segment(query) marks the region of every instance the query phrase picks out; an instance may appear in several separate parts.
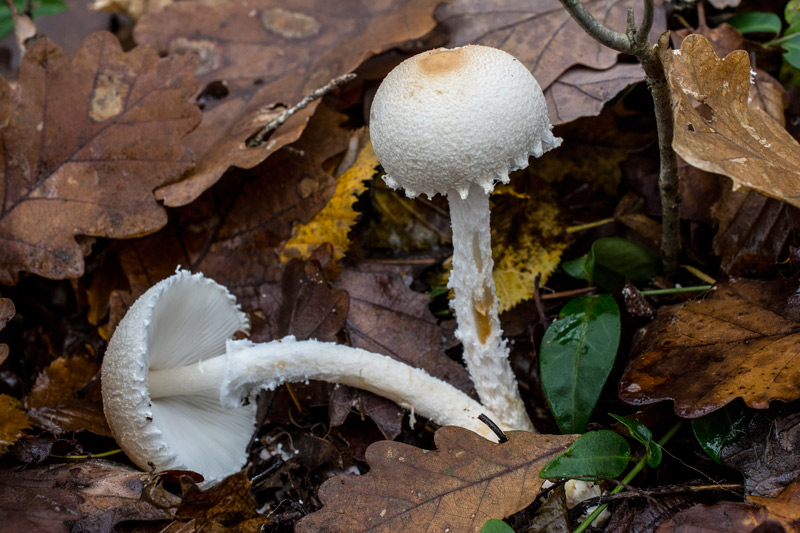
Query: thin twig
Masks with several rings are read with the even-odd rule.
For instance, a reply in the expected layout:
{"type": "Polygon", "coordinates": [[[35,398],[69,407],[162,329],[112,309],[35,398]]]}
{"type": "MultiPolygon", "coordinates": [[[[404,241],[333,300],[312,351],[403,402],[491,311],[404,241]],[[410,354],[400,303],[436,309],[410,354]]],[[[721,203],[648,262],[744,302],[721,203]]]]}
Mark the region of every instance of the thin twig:
{"type": "Polygon", "coordinates": [[[641,25],[636,28],[632,10],[628,14],[627,30],[625,34],[614,31],[606,27],[592,16],[579,0],[560,0],[565,8],[587,34],[602,44],[617,51],[635,56],[641,64],[645,73],[646,81],[652,95],[657,125],[660,161],[659,185],[662,204],[662,232],[661,253],[665,271],[669,277],[677,271],[680,249],[679,192],[676,154],[672,148],[673,130],[673,120],[669,91],[663,66],[649,40],[649,33],[653,23],[654,13],[654,0],[644,0],[644,15],[641,25]]]}
{"type": "Polygon", "coordinates": [[[505,434],[494,421],[485,414],[481,413],[477,418],[486,425],[498,438],[500,444],[507,442],[509,439],[505,434]]]}
{"type": "Polygon", "coordinates": [[[329,92],[345,84],[355,78],[356,74],[352,73],[348,73],[333,79],[325,85],[315,90],[306,96],[294,106],[285,110],[277,117],[261,128],[256,134],[249,138],[246,142],[246,147],[254,147],[259,146],[264,143],[268,135],[282,125],[293,115],[306,107],[313,102],[321,98],[329,92]]]}

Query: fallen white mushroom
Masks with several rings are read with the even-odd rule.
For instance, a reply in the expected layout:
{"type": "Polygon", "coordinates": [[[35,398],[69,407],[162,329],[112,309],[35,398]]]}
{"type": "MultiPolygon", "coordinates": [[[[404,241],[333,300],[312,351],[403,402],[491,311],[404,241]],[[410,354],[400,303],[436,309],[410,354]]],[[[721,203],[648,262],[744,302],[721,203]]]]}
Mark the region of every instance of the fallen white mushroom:
{"type": "Polygon", "coordinates": [[[457,336],[464,346],[464,358],[481,402],[505,424],[518,429],[533,430],[532,425],[519,395],[516,380],[508,361],[508,349],[500,328],[496,291],[493,279],[488,196],[497,181],[508,183],[509,172],[528,166],[529,155],[537,157],[561,144],[561,140],[552,135],[544,96],[536,80],[523,64],[507,53],[490,47],[470,45],[462,48],[432,50],[409,58],[388,74],[377,91],[370,113],[370,134],[376,155],[386,171],[385,181],[392,188],[403,187],[408,196],[446,194],[450,205],[454,254],[448,287],[454,291],[453,305],[458,323],[457,336]]]}
{"type": "Polygon", "coordinates": [[[144,470],[188,469],[201,473],[208,485],[242,469],[247,460],[246,451],[255,429],[255,402],[241,402],[261,391],[292,381],[321,380],[349,385],[379,394],[439,424],[463,426],[496,441],[488,427],[476,418],[482,413],[493,414],[458,389],[424,372],[389,357],[346,346],[314,341],[297,341],[292,337],[263,344],[230,340],[237,331],[248,332],[248,320],[226,288],[201,275],[180,271],[150,288],[132,306],[115,331],[105,354],[102,369],[102,390],[105,414],[111,429],[120,446],[134,463],[144,470]]]}

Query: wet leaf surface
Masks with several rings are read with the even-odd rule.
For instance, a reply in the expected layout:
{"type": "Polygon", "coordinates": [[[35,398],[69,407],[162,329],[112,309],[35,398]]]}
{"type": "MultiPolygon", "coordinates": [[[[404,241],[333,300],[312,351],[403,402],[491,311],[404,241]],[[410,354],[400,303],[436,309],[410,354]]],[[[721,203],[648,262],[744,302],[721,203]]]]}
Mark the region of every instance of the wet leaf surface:
{"type": "Polygon", "coordinates": [[[368,56],[427,33],[434,25],[432,15],[436,2],[429,0],[371,3],[350,1],[332,3],[319,0],[306,0],[289,5],[277,0],[258,0],[254,2],[237,1],[220,5],[175,3],[160,13],[144,15],[135,28],[136,42],[149,44],[166,53],[195,53],[202,57],[196,75],[204,87],[215,82],[225,87],[224,97],[205,103],[202,124],[186,141],[198,158],[197,166],[185,180],[159,190],[156,195],[170,206],[186,205],[215,183],[229,167],[252,168],[281,147],[297,139],[315,108],[315,104],[296,114],[272,134],[265,146],[248,149],[244,143],[254,133],[311,92],[327,84],[330,80],[353,70],[368,56]]]}
{"type": "Polygon", "coordinates": [[[0,183],[4,192],[0,220],[0,238],[4,242],[0,256],[0,282],[13,284],[22,270],[57,279],[80,276],[84,270],[83,251],[75,238],[80,235],[122,238],[145,234],[161,228],[166,222],[166,213],[152,194],[153,189],[179,177],[194,161],[181,139],[198,124],[200,112],[187,100],[195,88],[192,58],[184,57],[159,58],[155,52],[143,47],[124,54],[115,36],[105,32],[88,36],[72,62],[50,39],[40,39],[27,53],[21,67],[17,89],[5,82],[0,83],[0,116],[2,145],[0,159],[4,162],[0,183]],[[48,223],[30,223],[45,219],[48,223]]]}
{"type": "Polygon", "coordinates": [[[21,402],[17,399],[4,394],[0,394],[0,454],[4,454],[17,440],[23,436],[25,430],[31,428],[31,423],[25,412],[22,408],[21,402]]]}
{"type": "Polygon", "coordinates": [[[750,421],[742,436],[732,443],[722,448],[720,456],[724,464],[737,468],[744,476],[745,490],[748,495],[762,497],[775,497],[785,486],[800,480],[800,458],[796,452],[800,443],[800,414],[790,409],[778,407],[766,412],[756,414],[750,421]]]}
{"type": "Polygon", "coordinates": [[[546,462],[566,449],[575,436],[541,435],[516,431],[507,433],[510,440],[503,444],[494,444],[467,430],[450,426],[439,429],[435,436],[437,451],[427,451],[404,444],[385,441],[373,444],[366,452],[371,471],[364,476],[341,476],[328,481],[321,487],[320,498],[325,506],[302,520],[297,527],[297,532],[326,531],[388,531],[428,529],[459,531],[478,531],[488,519],[505,517],[527,506],[538,495],[542,480],[538,479],[538,472],[546,462]]]}
{"type": "Polygon", "coordinates": [[[799,312],[794,302],[797,280],[778,280],[766,282],[739,279],[721,283],[704,299],[661,308],[655,321],[642,332],[641,339],[632,349],[634,358],[626,370],[619,387],[620,396],[625,402],[641,405],[669,399],[674,400],[676,413],[684,417],[695,418],[709,413],[740,397],[751,407],[766,409],[772,400],[789,401],[800,397],[800,384],[796,378],[800,364],[798,326],[799,312]]]}

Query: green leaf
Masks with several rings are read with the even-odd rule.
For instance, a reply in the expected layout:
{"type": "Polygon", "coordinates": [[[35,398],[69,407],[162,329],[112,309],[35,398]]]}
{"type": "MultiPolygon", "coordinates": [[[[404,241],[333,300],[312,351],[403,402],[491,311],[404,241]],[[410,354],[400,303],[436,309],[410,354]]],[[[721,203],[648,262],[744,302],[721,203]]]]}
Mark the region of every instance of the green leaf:
{"type": "Polygon", "coordinates": [[[603,430],[586,433],[578,438],[565,453],[552,460],[540,471],[539,476],[544,478],[591,476],[617,477],[624,471],[630,459],[630,449],[625,439],[613,431],[603,430]]]}
{"type": "MultiPolygon", "coordinates": [[[[796,27],[800,26],[800,0],[790,0],[786,5],[784,12],[784,18],[787,23],[790,27],[796,27]]],[[[786,33],[789,33],[788,29],[786,33]]]]}
{"type": "Polygon", "coordinates": [[[547,398],[559,427],[563,433],[580,433],[584,431],[615,360],[620,336],[620,318],[619,309],[613,297],[609,295],[579,297],[566,304],[560,312],[559,319],[550,325],[543,337],[540,352],[540,371],[542,384],[547,398]]]}
{"type": "Polygon", "coordinates": [[[720,455],[723,447],[727,444],[737,439],[745,429],[752,415],[753,410],[746,407],[743,402],[737,401],[707,415],[691,421],[692,429],[697,440],[703,449],[715,462],[722,464],[720,455]]]}
{"type": "Polygon", "coordinates": [[[751,33],[769,33],[776,35],[780,33],[782,27],[782,23],[780,17],[774,13],[764,12],[751,12],[747,13],[740,13],[724,21],[734,27],[744,34],[751,33]]]}
{"type": "Polygon", "coordinates": [[[594,268],[594,259],[593,254],[591,252],[573,260],[563,262],[562,267],[567,274],[577,279],[585,280],[590,283],[592,283],[594,268]]]}
{"type": "Polygon", "coordinates": [[[636,282],[649,280],[657,276],[659,272],[659,261],[647,249],[640,245],[622,238],[612,237],[596,240],[591,247],[596,263],[621,276],[636,282]]]}
{"type": "Polygon", "coordinates": [[[496,519],[492,519],[487,521],[481,529],[479,533],[514,533],[514,531],[508,524],[501,520],[496,519]]]}
{"type": "Polygon", "coordinates": [[[800,68],[800,33],[792,34],[792,38],[781,43],[781,46],[784,51],[783,57],[793,68],[800,68]]]}
{"type": "Polygon", "coordinates": [[[609,415],[617,420],[627,428],[631,436],[644,445],[646,449],[648,465],[653,468],[657,467],[661,463],[662,457],[662,451],[660,446],[653,439],[652,432],[643,424],[635,420],[622,416],[609,413],[609,415]]]}

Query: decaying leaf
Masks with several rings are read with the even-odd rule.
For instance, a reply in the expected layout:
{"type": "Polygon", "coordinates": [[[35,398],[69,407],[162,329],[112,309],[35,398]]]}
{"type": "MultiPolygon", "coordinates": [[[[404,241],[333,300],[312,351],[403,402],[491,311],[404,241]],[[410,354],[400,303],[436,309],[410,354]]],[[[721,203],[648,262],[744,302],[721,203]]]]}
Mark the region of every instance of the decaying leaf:
{"type": "Polygon", "coordinates": [[[794,482],[781,491],[776,497],[771,498],[752,496],[748,498],[748,500],[761,506],[767,510],[769,519],[774,520],[783,525],[787,532],[795,532],[800,531],[800,503],[800,482],[794,482]]]}
{"type": "Polygon", "coordinates": [[[116,524],[128,520],[150,521],[167,519],[170,515],[141,498],[144,485],[149,475],[115,463],[95,459],[80,463],[70,464],[31,466],[21,470],[0,469],[0,522],[4,531],[31,532],[45,531],[55,533],[81,531],[113,531],[116,524]]]}
{"type": "MultiPolygon", "coordinates": [[[[641,67],[617,64],[619,53],[597,42],[583,31],[557,0],[545,0],[534,2],[515,0],[487,3],[480,0],[458,0],[440,5],[435,16],[450,36],[449,46],[460,46],[472,43],[501,48],[515,56],[529,68],[541,86],[548,101],[551,122],[555,124],[563,123],[579,116],[597,115],[607,100],[629,85],[644,79],[641,67]],[[579,65],[590,68],[571,69],[579,65]],[[592,70],[605,72],[592,74],[592,70]]],[[[642,3],[634,0],[589,0],[583,5],[608,27],[624,33],[628,9],[634,9],[638,21],[642,16],[642,3]]],[[[656,2],[655,19],[651,35],[652,42],[667,28],[661,2],[656,2]]]]}
{"type": "Polygon", "coordinates": [[[562,253],[569,244],[561,223],[562,215],[551,190],[540,189],[530,197],[521,199],[503,195],[500,188],[501,194],[492,196],[492,251],[494,262],[493,276],[496,286],[500,313],[504,312],[521,302],[533,298],[536,277],[540,275],[540,286],[544,285],[549,277],[559,265],[562,253]]]}
{"type": "Polygon", "coordinates": [[[11,445],[12,445],[22,436],[24,430],[31,428],[31,422],[23,409],[20,401],[4,394],[0,394],[0,455],[4,455],[11,445]]]}
{"type": "Polygon", "coordinates": [[[353,208],[358,196],[366,190],[366,182],[372,178],[379,163],[367,138],[364,145],[352,166],[337,178],[336,189],[333,196],[324,208],[308,223],[294,227],[291,238],[284,246],[282,256],[284,260],[295,257],[307,259],[317,247],[327,242],[333,245],[333,259],[336,263],[343,258],[349,246],[348,233],[356,221],[358,215],[353,208]]]}
{"type": "Polygon", "coordinates": [[[729,176],[734,182],[734,188],[746,186],[800,208],[800,196],[797,191],[797,181],[800,177],[800,146],[784,128],[765,111],[750,104],[751,72],[749,54],[744,51],[734,51],[723,59],[718,58],[705,36],[692,35],[685,38],[679,51],[668,50],[665,41],[659,44],[659,56],[664,64],[671,90],[675,128],[673,147],[679,155],[695,167],[729,176]]]}
{"type": "Polygon", "coordinates": [[[58,435],[65,432],[86,430],[100,435],[111,436],[103,411],[98,376],[100,369],[99,364],[84,357],[61,357],[52,363],[38,376],[29,396],[24,400],[29,415],[36,425],[58,435]]]}
{"type": "Polygon", "coordinates": [[[622,400],[639,406],[668,399],[674,400],[676,413],[680,416],[693,418],[705,415],[740,397],[751,407],[767,409],[771,400],[791,401],[800,397],[800,335],[798,325],[800,310],[796,303],[797,279],[764,282],[740,279],[718,284],[705,299],[661,308],[655,321],[641,331],[641,338],[632,349],[633,359],[620,382],[619,393],[622,400]]]}
{"type": "Polygon", "coordinates": [[[759,412],[751,419],[741,437],[722,448],[721,457],[724,464],[740,470],[744,478],[745,491],[746,495],[768,498],[776,498],[785,487],[800,480],[800,456],[797,452],[800,447],[800,413],[790,408],[785,409],[780,406],[765,412],[759,412]]]}
{"type": "Polygon", "coordinates": [[[55,279],[81,276],[84,253],[74,237],[81,235],[119,238],[145,234],[163,227],[167,216],[151,192],[181,174],[192,165],[192,156],[181,144],[182,138],[198,124],[200,113],[188,99],[195,90],[192,58],[178,56],[160,59],[153,50],[142,46],[124,54],[116,37],[106,32],[88,36],[72,62],[50,39],[40,39],[29,49],[21,65],[17,90],[5,81],[0,84],[0,158],[3,162],[0,178],[4,201],[0,213],[0,282],[12,285],[21,269],[55,279]]]}
{"type": "Polygon", "coordinates": [[[305,96],[337,77],[353,70],[369,55],[421,36],[433,28],[434,0],[421,0],[368,3],[353,0],[333,2],[322,0],[295,1],[288,5],[282,0],[239,0],[215,6],[198,3],[175,3],[160,13],[144,15],[135,28],[136,42],[151,44],[164,53],[193,53],[201,59],[196,75],[205,88],[198,98],[204,109],[202,125],[186,139],[199,160],[197,166],[187,179],[156,192],[170,206],[186,205],[218,180],[227,167],[252,168],[280,147],[297,139],[317,105],[313,104],[292,117],[271,136],[265,146],[246,148],[245,140],[305,96]]]}
{"type": "Polygon", "coordinates": [[[300,521],[296,529],[299,533],[323,531],[371,532],[423,531],[478,532],[488,519],[503,518],[529,505],[539,492],[543,481],[537,475],[547,461],[564,452],[575,439],[572,435],[544,435],[518,431],[508,432],[509,442],[497,445],[463,428],[446,426],[435,433],[436,451],[426,451],[401,443],[382,441],[369,446],[366,456],[371,469],[368,474],[360,476],[340,476],[324,482],[318,494],[325,507],[300,521]]]}
{"type": "MultiPolygon", "coordinates": [[[[4,329],[7,322],[13,318],[16,312],[13,301],[7,298],[0,298],[0,330],[4,329]]],[[[0,366],[6,360],[9,354],[9,347],[3,343],[0,346],[0,366]]]]}
{"type": "Polygon", "coordinates": [[[659,533],[679,533],[691,531],[701,531],[705,533],[749,533],[759,531],[778,532],[769,527],[769,514],[766,509],[745,503],[739,502],[723,501],[713,505],[698,504],[679,512],[661,523],[655,531],[659,533]]]}
{"type": "Polygon", "coordinates": [[[176,512],[176,518],[183,520],[190,519],[194,521],[193,531],[212,531],[238,533],[247,533],[260,530],[269,521],[268,517],[258,513],[256,504],[250,491],[251,483],[244,471],[228,477],[207,491],[203,491],[187,480],[183,480],[184,495],[181,503],[176,512]]]}
{"type": "Polygon", "coordinates": [[[323,208],[334,192],[335,179],[321,167],[323,162],[346,150],[352,132],[339,128],[342,116],[321,105],[298,142],[277,152],[256,168],[231,175],[190,205],[175,211],[171,223],[163,230],[152,236],[123,243],[119,260],[130,282],[130,293],[116,293],[117,306],[112,307],[112,321],[118,320],[127,305],[156,282],[172,274],[178,265],[200,272],[229,288],[237,297],[243,309],[251,315],[253,340],[259,342],[275,338],[278,317],[281,306],[281,281],[284,265],[280,258],[280,252],[294,225],[306,223],[323,208]]]}

